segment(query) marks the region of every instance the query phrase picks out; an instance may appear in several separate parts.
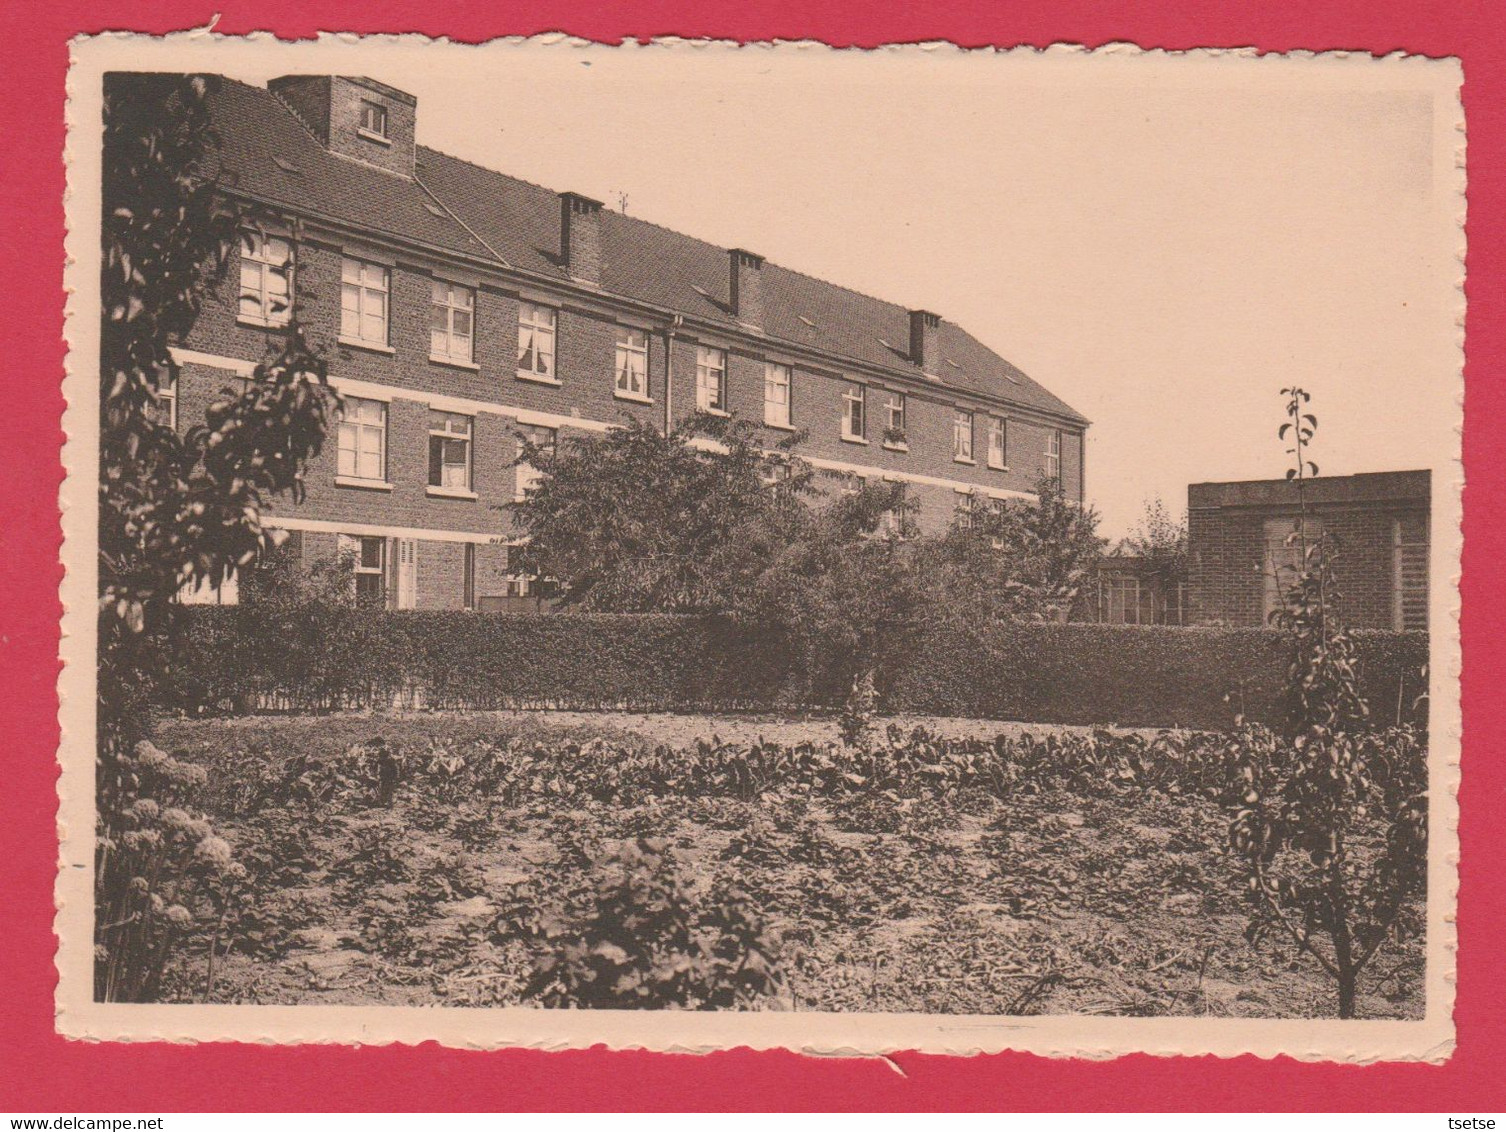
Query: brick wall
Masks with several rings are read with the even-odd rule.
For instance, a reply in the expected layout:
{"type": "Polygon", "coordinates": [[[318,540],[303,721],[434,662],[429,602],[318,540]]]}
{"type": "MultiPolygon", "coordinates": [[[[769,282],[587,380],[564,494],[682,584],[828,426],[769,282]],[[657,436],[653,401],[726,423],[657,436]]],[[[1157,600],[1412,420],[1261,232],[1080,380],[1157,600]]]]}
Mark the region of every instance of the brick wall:
{"type": "MultiPolygon", "coordinates": [[[[616,397],[612,378],[619,327],[643,324],[576,301],[549,303],[557,312],[555,382],[528,380],[518,373],[519,304],[547,299],[445,270],[439,276],[474,289],[474,346],[471,364],[434,360],[430,355],[430,315],[435,269],[377,251],[304,237],[296,247],[296,288],[300,317],[312,345],[328,359],[331,378],[351,396],[364,395],[348,383],[379,385],[387,406],[385,489],[336,484],[337,444],[333,434],[308,470],[306,502],[291,515],[328,522],[440,530],[503,538],[513,529],[505,507],[515,494],[516,418],[506,408],[551,415],[568,433],[571,421],[614,423],[634,416],[659,424],[665,415],[665,337],[649,332],[648,404],[616,397]],[[470,402],[474,499],[441,498],[427,491],[431,397],[470,402]],[[340,339],[341,267],[345,256],[384,265],[390,274],[388,341],[365,346],[340,339]]],[[[867,444],[852,444],[841,439],[845,374],[796,364],[792,368],[792,422],[806,433],[801,454],[862,468],[870,478],[899,473],[939,478],[949,483],[907,485],[922,532],[938,532],[951,522],[958,500],[950,481],[995,490],[1030,492],[1043,468],[1050,429],[1031,420],[1008,417],[1007,470],[987,467],[987,410],[938,390],[906,388],[906,451],[883,444],[886,394],[900,387],[867,381],[867,444]],[[952,459],[952,418],[959,404],[975,411],[974,463],[952,459]]],[[[186,349],[254,363],[276,354],[285,332],[237,319],[238,265],[233,263],[221,287],[207,297],[186,349]]],[[[765,360],[792,362],[780,353],[710,339],[705,344],[727,349],[727,403],[733,415],[762,424],[765,360]]],[[[228,370],[190,362],[180,372],[180,421],[185,426],[202,421],[204,409],[221,389],[238,381],[228,370]]],[[[458,604],[461,587],[456,554],[421,554],[419,601],[437,608],[458,604]]],[[[696,340],[683,332],[675,340],[673,406],[677,418],[695,411],[696,340]]],[[[1065,432],[1062,447],[1062,475],[1070,494],[1081,497],[1080,434],[1065,432]]],[[[487,583],[478,557],[478,593],[500,593],[506,553],[486,558],[497,579],[487,583]]],[[[786,433],[764,429],[770,444],[786,433]]]]}
{"type": "MultiPolygon", "coordinates": [[[[1188,507],[1190,620],[1197,624],[1260,625],[1265,621],[1266,566],[1265,545],[1267,519],[1292,519],[1299,513],[1293,502],[1267,502],[1238,506],[1199,506],[1194,494],[1188,507]]],[[[1338,553],[1334,561],[1335,579],[1342,598],[1341,611],[1344,623],[1357,628],[1394,628],[1396,615],[1394,524],[1401,520],[1409,531],[1426,531],[1427,499],[1377,498],[1309,501],[1308,514],[1321,521],[1324,533],[1337,539],[1338,553]]]]}

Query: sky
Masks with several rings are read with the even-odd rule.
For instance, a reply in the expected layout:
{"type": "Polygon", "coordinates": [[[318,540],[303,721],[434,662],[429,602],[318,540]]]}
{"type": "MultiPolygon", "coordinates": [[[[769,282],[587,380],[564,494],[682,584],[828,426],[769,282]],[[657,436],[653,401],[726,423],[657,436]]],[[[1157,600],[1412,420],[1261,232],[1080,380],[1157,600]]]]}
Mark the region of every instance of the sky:
{"type": "Polygon", "coordinates": [[[1345,60],[904,49],[868,52],[804,48],[509,46],[444,48],[401,40],[380,51],[353,45],[293,45],[253,54],[223,47],[213,68],[252,81],[299,71],[361,72],[417,95],[419,142],[557,190],[579,191],[639,217],[960,323],[1089,418],[1086,491],[1110,538],[1130,533],[1150,499],[1183,512],[1188,483],[1284,475],[1280,388],[1296,383],[1311,391],[1320,426],[1313,455],[1324,475],[1445,466],[1457,450],[1461,233],[1456,180],[1456,70],[1424,60],[1345,60]]]}

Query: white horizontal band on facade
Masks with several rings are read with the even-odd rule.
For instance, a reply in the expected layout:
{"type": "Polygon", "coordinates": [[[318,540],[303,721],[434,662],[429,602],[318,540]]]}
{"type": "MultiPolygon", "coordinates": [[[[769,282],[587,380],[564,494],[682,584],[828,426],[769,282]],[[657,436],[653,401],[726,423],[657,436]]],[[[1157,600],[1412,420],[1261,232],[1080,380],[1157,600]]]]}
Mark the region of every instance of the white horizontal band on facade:
{"type": "MultiPolygon", "coordinates": [[[[342,393],[355,397],[386,401],[401,399],[427,404],[436,411],[473,415],[484,413],[512,417],[522,424],[550,428],[577,428],[585,431],[604,432],[617,426],[609,422],[525,409],[496,402],[460,398],[356,379],[331,376],[329,384],[342,393]]],[[[995,499],[1036,500],[1034,493],[998,488],[917,473],[880,468],[820,457],[799,455],[804,462],[820,469],[864,476],[880,476],[914,484],[981,492],[995,499]]],[[[238,359],[173,348],[174,361],[217,367],[249,377],[255,367],[252,363],[238,359]]],[[[717,443],[700,437],[690,443],[705,450],[713,449],[717,443]]]]}
{"type": "Polygon", "coordinates": [[[272,514],[262,516],[262,525],[269,528],[296,531],[363,536],[403,538],[429,541],[486,545],[506,545],[507,541],[503,535],[351,522],[322,520],[272,514]]]}
{"type": "MultiPolygon", "coordinates": [[[[1009,499],[1014,498],[1032,501],[1037,499],[1036,494],[1007,489],[991,488],[983,485],[891,469],[887,469],[795,453],[793,457],[818,469],[866,477],[877,477],[887,482],[903,482],[921,485],[947,487],[962,493],[983,493],[995,499],[1009,499]]],[[[706,437],[695,437],[689,442],[691,446],[704,451],[727,452],[726,445],[706,437]]]]}
{"type": "Polygon", "coordinates": [[[880,476],[884,479],[931,486],[947,487],[960,492],[980,492],[996,499],[1019,499],[1033,501],[1037,499],[1036,494],[1009,489],[994,488],[978,484],[892,469],[883,469],[813,456],[802,456],[797,453],[796,457],[817,468],[850,474],[880,476]]]}
{"type": "Polygon", "coordinates": [[[170,347],[169,352],[172,359],[177,365],[193,364],[231,371],[239,376],[249,378],[254,374],[256,363],[243,360],[176,347],[170,347]]]}

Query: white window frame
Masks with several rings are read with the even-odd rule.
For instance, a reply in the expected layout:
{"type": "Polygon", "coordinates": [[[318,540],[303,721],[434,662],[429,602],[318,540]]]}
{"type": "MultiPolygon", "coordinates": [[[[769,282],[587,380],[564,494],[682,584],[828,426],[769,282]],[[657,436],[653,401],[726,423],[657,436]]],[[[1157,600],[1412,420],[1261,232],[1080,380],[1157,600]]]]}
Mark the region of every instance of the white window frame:
{"type": "Polygon", "coordinates": [[[958,522],[958,526],[964,529],[971,529],[976,518],[975,501],[975,495],[971,490],[960,488],[954,489],[956,499],[955,506],[955,516],[958,522]]]}
{"type": "Polygon", "coordinates": [[[174,365],[164,374],[164,378],[158,385],[155,392],[157,404],[164,417],[166,426],[174,432],[178,432],[178,393],[180,372],[174,365]]]}
{"type": "Polygon", "coordinates": [[[386,265],[347,255],[342,257],[341,284],[341,317],[339,341],[353,345],[389,349],[390,327],[391,269],[386,265]],[[380,334],[368,334],[368,326],[373,319],[380,324],[380,334]],[[347,319],[353,319],[354,330],[347,319]]]}
{"type": "Polygon", "coordinates": [[[431,331],[430,354],[434,360],[472,364],[474,359],[475,322],[475,289],[441,279],[433,279],[431,293],[431,331]],[[469,330],[462,335],[455,327],[461,321],[468,323],[469,330]],[[442,326],[434,326],[435,315],[443,322],[442,326]]]}
{"type": "Polygon", "coordinates": [[[390,114],[387,107],[377,102],[367,99],[361,99],[358,120],[358,131],[365,136],[384,141],[389,141],[390,114]],[[368,116],[373,124],[367,124],[368,116]]]}
{"type": "Polygon", "coordinates": [[[1143,601],[1143,588],[1139,576],[1123,574],[1112,574],[1103,580],[1103,594],[1101,616],[1103,623],[1134,625],[1145,623],[1141,616],[1143,601]],[[1115,618],[1116,598],[1119,617],[1115,618]]]}
{"type": "Polygon", "coordinates": [[[898,482],[900,489],[900,498],[896,507],[885,510],[880,517],[881,530],[885,536],[897,541],[904,541],[906,537],[905,522],[905,514],[908,501],[908,489],[903,481],[892,481],[886,476],[886,482],[898,482]]]}
{"type": "Polygon", "coordinates": [[[517,373],[520,378],[554,384],[560,384],[557,374],[558,314],[557,308],[524,300],[519,304],[517,373]]]}
{"type": "Polygon", "coordinates": [[[860,383],[848,382],[842,393],[843,405],[841,424],[841,439],[853,443],[868,443],[866,436],[867,417],[866,410],[866,386],[860,383]]]}
{"type": "Polygon", "coordinates": [[[954,413],[953,426],[953,461],[959,463],[974,464],[975,415],[972,411],[964,409],[956,409],[954,413]]]}
{"type": "MultiPolygon", "coordinates": [[[[527,497],[528,489],[538,482],[542,475],[540,471],[526,462],[517,462],[515,466],[514,502],[523,502],[527,497]]],[[[558,443],[558,430],[542,426],[520,425],[518,429],[537,445],[552,453],[558,443]]]]}
{"type": "Polygon", "coordinates": [[[1403,517],[1392,518],[1392,583],[1393,629],[1397,631],[1419,630],[1424,631],[1428,628],[1428,536],[1425,522],[1415,521],[1409,524],[1403,517]],[[1409,535],[1409,526],[1415,533],[1409,535]]]}
{"type": "Polygon", "coordinates": [[[884,408],[886,421],[884,446],[891,449],[904,451],[908,450],[907,440],[892,441],[887,438],[887,433],[896,432],[902,435],[906,434],[907,400],[905,392],[889,391],[886,395],[884,408]]]}
{"type": "Polygon", "coordinates": [[[388,405],[383,401],[346,396],[338,412],[337,423],[337,483],[386,485],[388,405]],[[375,474],[369,474],[373,469],[370,458],[375,440],[375,474]]]}
{"type": "Polygon", "coordinates": [[[614,396],[620,399],[638,401],[646,403],[650,401],[648,383],[649,336],[647,331],[639,327],[619,326],[616,331],[614,370],[614,396]]]}
{"type": "Polygon", "coordinates": [[[352,563],[354,595],[360,597],[361,578],[377,577],[383,609],[389,604],[389,587],[387,574],[390,557],[387,538],[382,536],[352,535],[340,534],[338,538],[338,551],[341,556],[350,555],[352,563]],[[378,563],[374,566],[366,565],[364,551],[369,546],[376,546],[378,563]]]}
{"type": "Polygon", "coordinates": [[[285,236],[244,228],[240,234],[240,286],[237,304],[237,321],[269,327],[287,326],[290,322],[292,313],[294,274],[294,254],[292,242],[285,236]],[[275,295],[270,285],[272,278],[280,274],[286,279],[285,293],[275,295]],[[249,298],[256,302],[256,310],[248,312],[242,308],[249,298]],[[272,251],[279,244],[285,253],[280,259],[272,251]],[[281,299],[281,309],[277,309],[276,304],[281,299]]]}
{"type": "Polygon", "coordinates": [[[1061,460],[1062,430],[1058,429],[1048,430],[1047,441],[1047,447],[1044,460],[1044,470],[1046,478],[1055,479],[1060,483],[1061,473],[1061,460]]]}
{"type": "Polygon", "coordinates": [[[468,415],[430,410],[428,486],[432,493],[453,493],[469,496],[474,494],[472,481],[474,461],[473,437],[474,431],[474,418],[468,415]],[[462,465],[445,462],[448,446],[462,443],[465,457],[462,465]],[[462,483],[446,483],[448,469],[463,467],[462,483]],[[439,442],[439,483],[434,482],[435,469],[435,441],[439,442]]]}
{"type": "Polygon", "coordinates": [[[766,360],[764,380],[764,422],[767,426],[784,429],[792,428],[792,407],[793,369],[790,365],[766,360]]]}
{"type": "Polygon", "coordinates": [[[727,370],[728,358],[726,349],[710,346],[698,346],[696,365],[696,404],[701,411],[727,416],[727,370]]]}
{"type": "Polygon", "coordinates": [[[1008,441],[1007,434],[1007,418],[990,414],[988,418],[988,444],[987,461],[988,467],[998,470],[1007,470],[1008,441]]]}

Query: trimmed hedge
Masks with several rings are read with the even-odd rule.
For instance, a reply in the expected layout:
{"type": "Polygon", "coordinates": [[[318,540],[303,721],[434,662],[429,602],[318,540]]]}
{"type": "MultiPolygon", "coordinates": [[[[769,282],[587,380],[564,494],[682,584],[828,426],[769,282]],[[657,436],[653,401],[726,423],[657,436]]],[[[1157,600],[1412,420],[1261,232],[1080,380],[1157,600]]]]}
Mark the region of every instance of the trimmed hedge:
{"type": "Polygon", "coordinates": [[[782,653],[759,647],[725,621],[660,615],[524,614],[452,612],[374,612],[343,608],[279,608],[250,606],[185,608],[173,669],[173,689],[166,706],[194,713],[225,708],[307,710],[395,706],[483,710],[523,708],[668,710],[690,708],[747,709],[776,703],[785,671],[782,653]]]}
{"type": "MultiPolygon", "coordinates": [[[[1284,715],[1283,692],[1292,649],[1284,633],[1276,629],[1017,623],[926,636],[889,667],[888,700],[905,710],[930,714],[1074,724],[1113,723],[1129,726],[1225,728],[1241,713],[1248,721],[1279,725],[1284,715]]],[[[1428,662],[1428,634],[1364,630],[1354,632],[1362,688],[1378,726],[1399,721],[1426,724],[1424,668],[1428,662]]]]}
{"type": "MultiPolygon", "coordinates": [[[[462,612],[366,612],[346,608],[184,607],[167,707],[188,712],[407,707],[484,710],[521,708],[733,711],[833,707],[808,693],[804,678],[775,634],[750,634],[726,620],[657,615],[489,614],[462,612]]],[[[1238,712],[1251,721],[1278,723],[1290,645],[1278,630],[1007,623],[932,631],[891,645],[879,668],[882,710],[1045,723],[1116,723],[1129,726],[1227,727],[1238,712]]],[[[1424,667],[1428,656],[1427,633],[1355,632],[1361,679],[1377,723],[1426,722],[1424,667]]]]}

